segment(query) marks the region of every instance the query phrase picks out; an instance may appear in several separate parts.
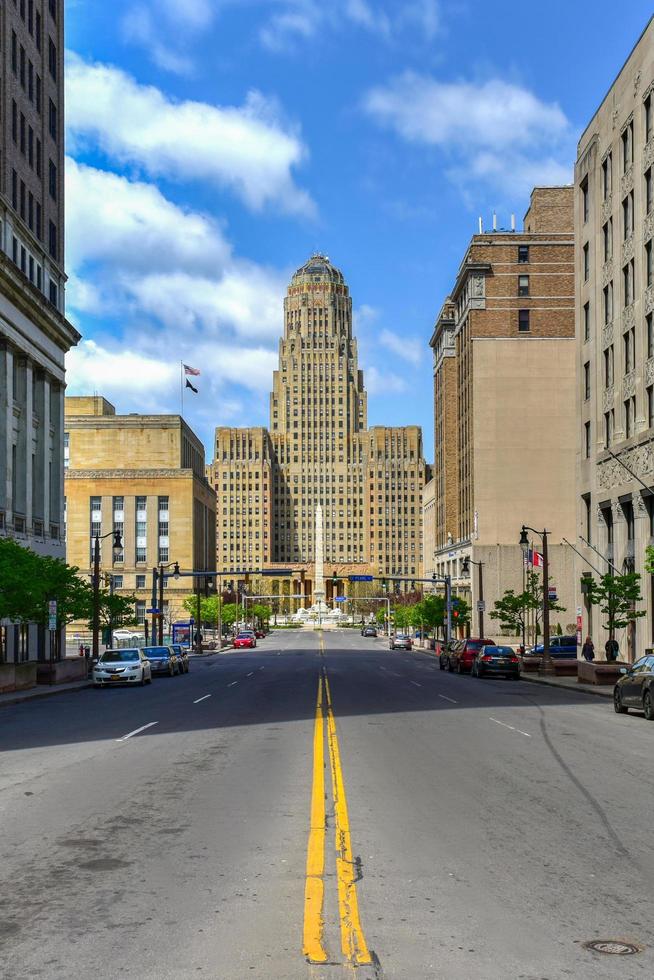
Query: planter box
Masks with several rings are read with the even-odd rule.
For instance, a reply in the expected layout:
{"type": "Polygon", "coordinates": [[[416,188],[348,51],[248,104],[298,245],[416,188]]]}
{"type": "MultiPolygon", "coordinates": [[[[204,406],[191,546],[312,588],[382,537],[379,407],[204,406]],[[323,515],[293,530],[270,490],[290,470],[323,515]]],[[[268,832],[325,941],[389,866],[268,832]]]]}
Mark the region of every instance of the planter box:
{"type": "Polygon", "coordinates": [[[35,687],[37,682],[37,663],[34,661],[15,664],[0,664],[0,693],[5,693],[29,689],[35,687]]]}
{"type": "Polygon", "coordinates": [[[37,669],[36,682],[40,684],[60,684],[83,680],[87,679],[87,664],[85,658],[68,658],[54,663],[41,662],[35,665],[37,669]]]}
{"type": "Polygon", "coordinates": [[[611,662],[599,661],[588,662],[584,660],[580,660],[578,670],[578,682],[596,685],[614,685],[620,676],[620,667],[630,667],[628,663],[620,661],[611,662]]]}
{"type": "MultiPolygon", "coordinates": [[[[575,658],[552,658],[552,662],[555,676],[577,676],[578,671],[579,661],[575,658]]],[[[538,656],[525,655],[522,659],[521,671],[525,673],[534,673],[538,672],[542,665],[542,658],[538,656]]]]}

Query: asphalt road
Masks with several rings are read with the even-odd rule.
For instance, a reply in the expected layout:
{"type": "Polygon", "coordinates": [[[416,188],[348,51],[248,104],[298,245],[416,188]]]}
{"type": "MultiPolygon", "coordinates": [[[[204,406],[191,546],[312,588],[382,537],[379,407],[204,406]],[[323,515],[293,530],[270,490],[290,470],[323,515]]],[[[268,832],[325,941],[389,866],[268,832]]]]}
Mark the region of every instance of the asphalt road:
{"type": "Polygon", "coordinates": [[[189,676],[156,680],[146,689],[90,690],[0,709],[0,977],[57,980],[158,980],[196,978],[219,980],[331,980],[343,977],[396,980],[579,980],[647,977],[654,972],[653,726],[637,715],[616,716],[609,701],[528,683],[461,677],[440,672],[432,656],[388,650],[384,640],[366,640],[348,631],[273,633],[254,650],[193,660],[189,676]],[[618,939],[644,948],[634,955],[609,955],[587,950],[584,942],[618,939]]]}

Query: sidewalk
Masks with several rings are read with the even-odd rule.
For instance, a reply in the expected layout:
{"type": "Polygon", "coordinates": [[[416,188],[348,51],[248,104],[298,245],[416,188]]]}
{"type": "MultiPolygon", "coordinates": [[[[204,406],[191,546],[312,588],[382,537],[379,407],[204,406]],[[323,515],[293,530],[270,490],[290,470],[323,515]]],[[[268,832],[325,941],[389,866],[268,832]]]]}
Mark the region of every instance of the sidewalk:
{"type": "MultiPolygon", "coordinates": [[[[552,677],[544,677],[534,673],[522,671],[520,675],[521,680],[538,684],[565,689],[575,693],[580,692],[594,696],[613,700],[613,685],[595,685],[583,683],[579,683],[575,677],[556,676],[552,677]]],[[[434,651],[414,645],[414,651],[427,655],[435,656],[434,651]]]]}
{"type": "Polygon", "coordinates": [[[39,685],[28,690],[11,692],[0,694],[0,707],[36,700],[53,696],[59,694],[83,690],[91,687],[91,683],[89,679],[85,680],[56,685],[39,685]]]}
{"type": "Polygon", "coordinates": [[[612,700],[613,696],[613,685],[595,685],[583,683],[579,683],[575,677],[543,677],[533,673],[522,672],[520,676],[521,680],[549,686],[567,689],[574,692],[581,692],[600,697],[612,700]]]}

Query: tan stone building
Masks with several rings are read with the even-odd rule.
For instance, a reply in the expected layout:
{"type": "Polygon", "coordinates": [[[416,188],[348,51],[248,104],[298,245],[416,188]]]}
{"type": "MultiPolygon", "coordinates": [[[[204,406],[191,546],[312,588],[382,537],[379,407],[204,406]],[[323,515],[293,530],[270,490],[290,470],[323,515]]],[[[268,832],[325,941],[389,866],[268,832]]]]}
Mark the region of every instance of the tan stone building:
{"type": "Polygon", "coordinates": [[[436,574],[435,551],[434,543],[436,539],[436,495],[437,477],[432,477],[423,488],[422,499],[422,522],[423,544],[423,573],[426,578],[436,574]]]}
{"type": "MultiPolygon", "coordinates": [[[[434,548],[437,575],[451,574],[454,587],[471,599],[475,608],[472,633],[478,632],[479,579],[477,567],[464,579],[461,562],[465,556],[483,564],[486,635],[497,633],[498,627],[487,615],[507,588],[523,589],[523,562],[519,542],[521,524],[550,531],[551,580],[566,611],[552,617],[564,630],[575,621],[574,554],[562,541],[574,535],[575,385],[573,187],[535,188],[522,231],[496,231],[474,235],[461,264],[454,286],[438,317],[430,343],[434,356],[435,467],[435,540],[425,542],[424,549],[434,548]]],[[[536,536],[533,548],[541,550],[536,536]]]]}
{"type": "MultiPolygon", "coordinates": [[[[654,18],[648,25],[580,139],[575,172],[575,233],[578,244],[576,273],[578,466],[578,533],[598,551],[581,546],[588,563],[579,562],[579,574],[593,566],[599,571],[636,571],[642,575],[641,589],[648,616],[617,636],[622,657],[635,658],[654,645],[654,579],[644,571],[645,548],[654,541],[654,497],[648,488],[654,487],[654,18]]],[[[583,630],[592,634],[596,647],[603,648],[602,615],[580,596],[578,600],[583,610],[583,630]]]]}
{"type": "MultiPolygon", "coordinates": [[[[100,396],[66,397],[66,561],[91,574],[93,535],[120,530],[124,545],[122,554],[113,554],[111,536],[101,543],[101,570],[113,576],[114,592],[136,595],[136,616],[142,624],[152,599],[152,567],[178,562],[182,571],[215,571],[215,494],[205,478],[204,446],[179,415],[116,415],[114,406],[100,396]]],[[[166,581],[164,605],[165,623],[189,617],[182,607],[183,599],[198,588],[204,591],[204,579],[183,577],[166,581]]]]}
{"type": "Polygon", "coordinates": [[[284,304],[284,333],[280,342],[279,365],[273,376],[269,429],[216,429],[215,459],[208,472],[217,494],[217,567],[222,571],[283,567],[298,573],[287,587],[303,590],[308,602],[312,594],[316,507],[322,504],[326,574],[344,578],[350,574],[380,574],[401,578],[421,575],[421,495],[425,477],[421,430],[416,426],[367,429],[367,398],[352,330],[352,302],[343,275],[323,255],[314,255],[292,278],[284,304]]]}

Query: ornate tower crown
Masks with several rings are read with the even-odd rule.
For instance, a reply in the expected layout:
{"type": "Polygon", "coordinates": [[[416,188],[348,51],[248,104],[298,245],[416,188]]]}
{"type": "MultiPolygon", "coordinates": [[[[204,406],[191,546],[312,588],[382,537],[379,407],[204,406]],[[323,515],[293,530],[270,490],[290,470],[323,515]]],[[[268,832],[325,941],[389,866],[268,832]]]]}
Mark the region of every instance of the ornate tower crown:
{"type": "Polygon", "coordinates": [[[316,282],[325,282],[336,283],[343,285],[345,281],[342,272],[330,263],[329,257],[320,253],[314,253],[305,264],[296,271],[291,280],[291,285],[301,285],[305,283],[316,282]]]}

